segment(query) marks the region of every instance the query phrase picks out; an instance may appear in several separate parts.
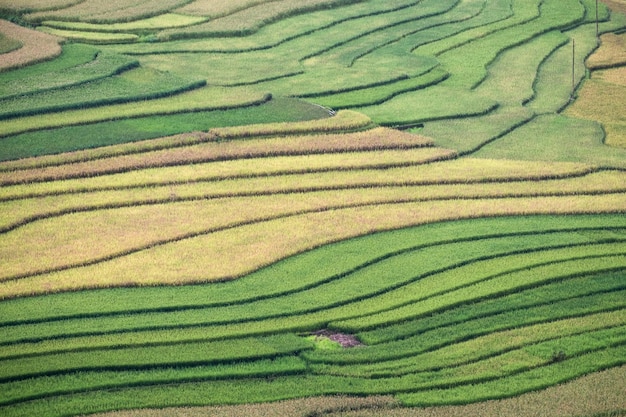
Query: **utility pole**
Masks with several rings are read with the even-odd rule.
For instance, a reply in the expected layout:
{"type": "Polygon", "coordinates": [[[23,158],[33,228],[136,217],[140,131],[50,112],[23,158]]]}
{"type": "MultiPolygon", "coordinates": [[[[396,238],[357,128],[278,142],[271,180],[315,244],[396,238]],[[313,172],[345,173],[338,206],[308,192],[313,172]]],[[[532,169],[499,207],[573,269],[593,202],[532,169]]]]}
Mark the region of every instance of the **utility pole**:
{"type": "Polygon", "coordinates": [[[572,87],[570,100],[574,101],[575,87],[575,39],[572,39],[572,87]]]}
{"type": "Polygon", "coordinates": [[[596,38],[599,38],[599,15],[598,4],[598,0],[596,0],[596,34],[596,38]]]}

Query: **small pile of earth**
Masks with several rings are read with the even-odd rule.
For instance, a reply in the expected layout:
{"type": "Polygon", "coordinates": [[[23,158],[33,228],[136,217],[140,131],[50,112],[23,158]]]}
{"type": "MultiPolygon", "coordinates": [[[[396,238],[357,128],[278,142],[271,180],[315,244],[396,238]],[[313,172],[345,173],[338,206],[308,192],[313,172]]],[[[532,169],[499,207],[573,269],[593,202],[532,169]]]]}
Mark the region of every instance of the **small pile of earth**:
{"type": "Polygon", "coordinates": [[[344,348],[349,348],[361,346],[365,346],[353,335],[336,332],[330,330],[324,329],[312,333],[312,335],[320,337],[325,337],[331,340],[340,344],[344,348]]]}

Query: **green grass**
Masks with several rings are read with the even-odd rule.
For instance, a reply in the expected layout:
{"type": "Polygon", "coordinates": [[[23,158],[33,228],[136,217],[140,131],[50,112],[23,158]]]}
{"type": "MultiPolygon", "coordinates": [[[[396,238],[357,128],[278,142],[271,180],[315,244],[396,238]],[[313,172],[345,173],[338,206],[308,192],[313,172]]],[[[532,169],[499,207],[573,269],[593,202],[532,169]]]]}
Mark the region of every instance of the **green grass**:
{"type": "Polygon", "coordinates": [[[497,103],[489,99],[477,97],[473,93],[447,88],[442,85],[400,95],[379,105],[358,108],[358,110],[369,116],[374,121],[379,124],[392,126],[399,125],[424,123],[432,120],[461,118],[488,113],[497,108],[497,103]]]}
{"type": "Polygon", "coordinates": [[[42,24],[51,28],[85,32],[85,33],[92,32],[142,32],[148,30],[154,30],[184,26],[189,26],[208,20],[204,17],[194,16],[172,13],[167,13],[146,19],[136,20],[124,23],[101,24],[67,21],[69,22],[57,21],[43,21],[42,24]]]}
{"type": "Polygon", "coordinates": [[[67,62],[55,64],[55,66],[39,64],[42,68],[38,71],[34,71],[34,67],[24,70],[5,73],[0,74],[0,95],[4,100],[11,96],[19,96],[27,94],[33,94],[48,90],[64,88],[89,82],[119,74],[137,66],[138,62],[132,58],[100,51],[82,46],[69,44],[65,47],[64,52],[58,60],[67,62]],[[71,59],[73,54],[77,60],[71,59]]]}
{"type": "Polygon", "coordinates": [[[54,59],[44,62],[35,64],[10,71],[0,73],[0,82],[2,86],[3,95],[11,94],[12,89],[22,89],[22,83],[27,84],[29,79],[37,80],[34,83],[35,88],[40,82],[51,82],[47,77],[48,74],[52,74],[54,78],[61,76],[68,71],[72,71],[93,61],[96,57],[98,50],[91,46],[67,44],[63,46],[61,55],[54,59]]]}
{"type": "Polygon", "coordinates": [[[2,384],[4,403],[18,402],[56,395],[71,395],[83,391],[90,391],[115,388],[121,386],[145,386],[163,383],[201,381],[225,379],[260,378],[271,378],[277,375],[283,375],[303,373],[306,369],[306,363],[301,359],[292,355],[283,355],[269,359],[238,361],[234,363],[228,363],[197,366],[183,366],[121,371],[82,371],[68,378],[66,375],[46,376],[6,383],[2,384]]]}
{"type": "Polygon", "coordinates": [[[303,338],[293,335],[288,334],[263,338],[249,338],[233,340],[209,342],[205,341],[191,343],[155,346],[145,346],[104,350],[66,352],[59,354],[8,359],[3,360],[3,369],[0,373],[0,381],[4,382],[63,373],[102,370],[148,369],[161,367],[194,366],[271,358],[281,355],[293,354],[312,347],[312,343],[303,338]],[[46,366],[42,368],[42,360],[46,362],[46,366]]]}
{"type": "MultiPolygon", "coordinates": [[[[585,317],[560,318],[558,314],[548,317],[549,323],[534,324],[530,321],[513,320],[498,327],[484,327],[485,333],[472,333],[466,331],[466,327],[472,327],[475,323],[456,326],[447,329],[458,337],[456,340],[446,339],[434,339],[438,335],[433,332],[423,334],[422,338],[431,337],[432,345],[421,344],[414,339],[412,341],[423,350],[416,349],[409,358],[389,359],[366,364],[350,364],[345,366],[312,364],[312,368],[316,373],[340,376],[351,376],[367,378],[386,378],[425,372],[432,372],[442,368],[455,367],[479,361],[489,357],[501,355],[513,350],[536,344],[546,344],[546,359],[550,359],[550,354],[559,351],[558,346],[556,349],[547,347],[555,344],[555,339],[559,339],[558,343],[563,343],[563,339],[586,333],[607,331],[612,334],[624,332],[625,310],[620,310],[595,314],[592,309],[583,312],[585,317]],[[613,327],[622,327],[614,333],[613,327]]],[[[570,342],[563,350],[572,351],[570,342]]],[[[397,352],[398,357],[408,352],[397,352]]],[[[624,292],[618,295],[624,297],[624,292]]],[[[582,302],[588,301],[582,298],[582,302]]]]}
{"type": "Polygon", "coordinates": [[[203,131],[218,127],[247,125],[260,123],[289,122],[317,119],[328,117],[328,113],[323,109],[297,100],[276,98],[258,106],[250,106],[232,110],[203,111],[160,116],[144,117],[44,130],[7,137],[0,140],[0,160],[10,160],[28,157],[80,150],[117,144],[138,141],[191,131],[203,131]]]}
{"type": "Polygon", "coordinates": [[[0,138],[21,133],[70,126],[82,125],[97,122],[136,118],[159,115],[166,115],[213,110],[235,109],[262,104],[272,98],[266,93],[255,92],[244,88],[235,90],[208,86],[172,96],[145,101],[139,106],[134,102],[101,106],[93,108],[70,110],[55,113],[53,118],[49,114],[23,117],[4,121],[0,128],[0,138]]]}
{"type": "Polygon", "coordinates": [[[623,168],[626,151],[619,149],[609,148],[603,145],[604,134],[600,125],[596,122],[580,120],[558,115],[547,115],[538,117],[494,142],[485,146],[472,156],[487,158],[502,158],[532,160],[573,161],[584,162],[601,166],[623,168]]]}
{"type": "Polygon", "coordinates": [[[333,94],[327,96],[315,97],[310,100],[327,107],[335,109],[339,109],[380,104],[400,94],[411,91],[427,88],[444,80],[449,75],[439,68],[436,68],[422,76],[415,77],[391,83],[384,86],[361,89],[349,92],[333,94]]]}
{"type": "Polygon", "coordinates": [[[38,30],[42,31],[42,32],[57,36],[76,42],[91,44],[118,44],[135,42],[140,40],[139,36],[132,33],[117,33],[95,32],[82,31],[56,28],[47,26],[39,26],[38,30]]]}
{"type": "MultiPolygon", "coordinates": [[[[444,290],[451,306],[474,292],[473,298],[527,286],[532,282],[524,273],[514,272],[522,281],[502,279],[488,281],[491,276],[501,271],[515,271],[515,262],[527,266],[559,259],[563,261],[582,256],[583,261],[571,261],[572,268],[586,268],[585,257],[618,252],[623,249],[623,244],[586,246],[589,239],[585,234],[571,233],[533,234],[526,236],[516,234],[495,238],[476,239],[480,232],[473,229],[466,240],[437,243],[441,238],[436,234],[431,237],[424,235],[419,239],[435,239],[430,245],[405,239],[397,240],[398,232],[389,233],[375,238],[363,239],[363,243],[375,244],[374,248],[385,250],[370,261],[372,254],[364,255],[365,263],[359,265],[358,259],[346,259],[347,267],[329,266],[331,272],[320,275],[314,274],[308,283],[302,282],[296,284],[285,282],[286,287],[273,288],[265,293],[248,293],[240,302],[236,302],[248,285],[265,288],[257,283],[247,283],[245,279],[216,287],[208,285],[206,298],[216,300],[206,306],[206,301],[197,307],[209,308],[206,312],[195,308],[177,311],[173,303],[171,312],[153,313],[148,312],[134,316],[80,318],[84,303],[75,304],[76,312],[57,313],[63,316],[77,316],[76,320],[64,322],[38,323],[8,328],[3,332],[3,340],[36,339],[71,333],[92,333],[89,329],[96,328],[102,333],[122,328],[163,328],[166,324],[187,325],[236,322],[252,319],[275,317],[330,308],[324,320],[329,321],[352,315],[361,316],[399,306],[399,311],[391,310],[380,317],[354,320],[358,328],[364,328],[379,320],[381,324],[401,321],[401,317],[417,315],[413,305],[401,306],[444,290]],[[482,274],[467,274],[464,282],[442,279],[439,274],[456,276],[459,266],[463,270],[481,270],[482,274]],[[386,239],[393,239],[405,248],[392,253],[386,239]],[[547,250],[548,248],[563,245],[583,245],[576,248],[547,250]],[[224,294],[218,296],[210,294],[223,287],[224,294]],[[415,291],[405,291],[405,284],[415,287],[415,291]],[[528,255],[514,255],[519,251],[531,251],[528,255]],[[543,246],[547,251],[543,254],[536,251],[543,246]],[[468,286],[486,280],[477,287],[468,286]],[[378,296],[370,302],[366,297],[378,296]],[[358,301],[353,307],[349,301],[358,301]],[[371,276],[380,277],[373,282],[371,276]],[[499,258],[508,254],[513,256],[499,258]]],[[[3,307],[18,306],[13,313],[21,315],[37,306],[35,298],[3,303],[3,307]]],[[[296,268],[309,268],[311,256],[317,262],[319,255],[314,251],[294,258],[296,268]]],[[[549,280],[555,272],[547,272],[553,267],[549,264],[536,270],[533,280],[549,280]]],[[[120,299],[120,307],[113,307],[112,298],[105,297],[106,303],[95,303],[108,311],[123,310],[126,297],[120,299]]],[[[252,276],[271,281],[279,273],[273,267],[252,276]]],[[[442,301],[434,299],[416,305],[426,312],[431,308],[442,305],[442,301]]],[[[285,261],[285,276],[293,276],[294,270],[291,262],[285,261]]],[[[51,300],[81,297],[81,293],[53,296],[51,300]]],[[[107,290],[93,293],[101,298],[103,294],[137,290],[107,290]]],[[[338,245],[353,253],[353,244],[362,244],[360,239],[348,245],[338,245]]],[[[519,223],[512,221],[494,221],[509,227],[519,223]]],[[[8,311],[4,309],[3,320],[14,321],[8,311]]],[[[562,264],[555,264],[556,277],[562,273],[562,264]]],[[[431,228],[417,228],[406,232],[417,233],[431,228]]],[[[133,310],[143,311],[151,308],[135,306],[133,310]]],[[[158,303],[165,296],[155,297],[153,303],[158,303]]],[[[161,309],[164,305],[154,304],[151,309],[161,309]]],[[[181,306],[193,307],[188,299],[181,306]]],[[[38,313],[50,314],[47,308],[38,313]]],[[[325,256],[326,250],[320,249],[321,256],[325,256]]],[[[345,329],[348,324],[335,324],[345,329]]],[[[72,302],[66,301],[67,308],[72,306],[72,302]]],[[[482,226],[492,225],[487,220],[482,226]]],[[[441,229],[435,226],[431,233],[441,229]]],[[[543,223],[541,219],[533,228],[543,223]]],[[[158,294],[165,290],[153,290],[158,294]]],[[[544,221],[552,222],[550,216],[544,221]]],[[[102,310],[94,309],[92,314],[102,310]]]]}
{"type": "Polygon", "coordinates": [[[542,2],[539,8],[540,14],[538,18],[490,34],[471,42],[462,45],[441,54],[437,55],[444,66],[452,75],[449,84],[459,88],[471,88],[477,85],[485,76],[487,66],[496,59],[501,52],[509,48],[519,45],[551,30],[565,28],[581,20],[584,16],[584,9],[578,0],[568,0],[567,5],[557,0],[542,2]]]}
{"type": "MultiPolygon", "coordinates": [[[[464,304],[437,314],[387,326],[359,332],[358,336],[365,344],[372,345],[388,342],[422,334],[439,328],[444,329],[440,334],[445,335],[445,329],[463,322],[497,316],[512,316],[535,309],[540,311],[556,304],[565,306],[572,302],[578,303],[576,308],[583,308],[579,301],[591,297],[601,297],[609,292],[624,290],[623,272],[615,272],[589,276],[575,277],[545,284],[540,286],[522,290],[496,298],[481,300],[464,304]]],[[[449,331],[448,337],[453,336],[449,331]]]]}
{"type": "Polygon", "coordinates": [[[499,108],[489,114],[470,117],[429,121],[425,123],[423,127],[410,130],[413,132],[434,138],[436,145],[457,150],[462,154],[471,154],[485,145],[505,135],[531,120],[535,116],[532,112],[525,108],[508,107],[510,108],[499,108]]]}
{"type": "Polygon", "coordinates": [[[64,88],[60,90],[51,90],[35,95],[22,96],[0,100],[1,107],[0,118],[5,119],[75,109],[82,109],[98,106],[146,100],[164,97],[205,86],[204,80],[189,80],[145,68],[137,68],[126,71],[119,75],[64,88]]]}
{"type": "MultiPolygon", "coordinates": [[[[472,277],[474,281],[457,283],[451,288],[436,282],[445,279],[434,273],[439,265],[425,265],[423,270],[415,270],[415,276],[400,270],[382,277],[380,282],[370,282],[375,275],[381,275],[385,267],[395,266],[408,258],[411,262],[405,262],[402,267],[408,269],[424,259],[419,257],[399,256],[394,259],[366,269],[318,286],[267,300],[252,301],[238,305],[155,313],[145,313],[126,316],[94,318],[17,326],[5,329],[0,342],[6,343],[85,335],[197,326],[244,323],[276,318],[280,321],[291,316],[292,325],[302,323],[303,328],[310,326],[311,318],[317,316],[327,322],[337,322],[346,318],[361,316],[351,321],[332,323],[333,327],[350,332],[393,323],[422,314],[431,313],[446,306],[454,305],[469,300],[501,294],[578,273],[588,272],[590,268],[602,269],[598,264],[603,261],[607,268],[623,265],[612,254],[623,254],[623,243],[610,246],[576,250],[571,251],[580,256],[598,256],[597,252],[605,251],[608,257],[556,262],[554,266],[540,266],[527,273],[512,273],[507,277],[493,279],[478,275],[472,277]],[[423,297],[401,296],[402,291],[423,290],[423,297]],[[438,298],[428,296],[433,295],[426,286],[432,282],[431,286],[444,294],[438,298]],[[424,277],[429,277],[422,285],[410,283],[424,277]],[[422,300],[419,306],[408,304],[422,300]],[[371,314],[375,317],[362,317],[371,314]]],[[[464,256],[463,262],[472,263],[478,262],[464,256]]],[[[442,248],[456,249],[457,245],[450,245],[442,248]]],[[[457,270],[442,275],[455,275],[457,270]]],[[[424,250],[428,254],[435,252],[424,250]]]]}
{"type": "Polygon", "coordinates": [[[431,245],[448,240],[447,236],[454,236],[459,239],[492,235],[495,229],[502,233],[519,233],[546,230],[558,230],[611,227],[623,225],[621,216],[581,216],[567,217],[537,216],[539,217],[499,218],[444,223],[373,235],[325,246],[284,260],[254,273],[246,278],[225,283],[174,288],[163,287],[145,288],[123,288],[86,291],[79,293],[65,293],[3,301],[0,305],[1,316],[4,323],[17,321],[42,320],[48,317],[66,317],[107,313],[135,311],[229,304],[270,297],[304,289],[367,263],[371,259],[384,259],[389,254],[419,245],[431,245]],[[299,281],[289,281],[287,277],[300,276],[299,281]],[[269,284],[278,281],[280,286],[269,284]],[[249,293],[256,288],[255,296],[249,293]]]}
{"type": "Polygon", "coordinates": [[[0,54],[7,53],[12,51],[18,49],[23,46],[22,42],[16,40],[4,35],[5,34],[0,34],[0,54]]]}

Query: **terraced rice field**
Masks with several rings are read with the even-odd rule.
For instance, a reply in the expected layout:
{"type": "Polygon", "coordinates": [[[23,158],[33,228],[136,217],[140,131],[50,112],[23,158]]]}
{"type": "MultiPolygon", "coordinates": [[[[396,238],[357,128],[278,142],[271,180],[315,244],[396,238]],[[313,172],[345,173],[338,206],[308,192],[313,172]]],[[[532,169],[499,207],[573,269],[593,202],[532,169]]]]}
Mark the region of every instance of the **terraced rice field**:
{"type": "Polygon", "coordinates": [[[161,416],[240,415],[423,416],[492,415],[585,417],[626,414],[626,153],[619,135],[625,108],[621,95],[626,21],[621,0],[599,3],[596,39],[596,3],[591,0],[341,0],[141,1],[29,1],[17,6],[0,1],[3,16],[37,25],[37,30],[0,25],[0,66],[34,44],[22,34],[56,33],[74,41],[40,48],[46,61],[31,56],[0,76],[0,416],[161,416]]]}

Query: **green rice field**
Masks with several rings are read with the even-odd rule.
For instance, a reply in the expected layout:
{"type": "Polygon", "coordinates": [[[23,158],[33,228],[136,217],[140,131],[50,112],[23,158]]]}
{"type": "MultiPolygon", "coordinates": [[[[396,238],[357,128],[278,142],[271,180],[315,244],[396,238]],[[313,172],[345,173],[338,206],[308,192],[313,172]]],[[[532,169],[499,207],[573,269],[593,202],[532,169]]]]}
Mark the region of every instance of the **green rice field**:
{"type": "Polygon", "coordinates": [[[198,0],[188,1],[0,0],[0,416],[14,417],[379,416],[529,416],[590,417],[626,415],[626,167],[624,90],[626,3],[622,0],[198,0]]]}

